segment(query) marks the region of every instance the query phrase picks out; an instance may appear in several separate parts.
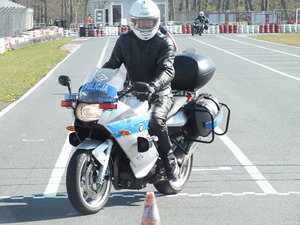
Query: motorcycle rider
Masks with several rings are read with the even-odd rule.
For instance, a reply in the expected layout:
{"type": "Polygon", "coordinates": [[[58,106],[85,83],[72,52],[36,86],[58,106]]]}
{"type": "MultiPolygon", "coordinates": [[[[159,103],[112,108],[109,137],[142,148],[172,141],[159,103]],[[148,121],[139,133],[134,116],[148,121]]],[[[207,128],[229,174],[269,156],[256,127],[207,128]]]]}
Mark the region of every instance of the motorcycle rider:
{"type": "Polygon", "coordinates": [[[119,37],[115,45],[110,58],[102,67],[114,69],[119,68],[123,63],[127,71],[127,80],[131,83],[138,81],[146,82],[150,85],[150,89],[148,93],[144,93],[137,96],[141,101],[149,100],[151,114],[149,124],[151,134],[158,137],[158,150],[163,161],[168,179],[174,181],[178,177],[179,169],[176,158],[173,153],[172,146],[168,133],[166,122],[167,115],[171,108],[174,102],[172,97],[171,82],[175,75],[173,64],[175,56],[173,48],[173,44],[168,37],[158,32],[160,21],[160,11],[156,4],[151,0],[138,0],[133,3],[130,10],[131,30],[124,33],[119,37]]]}
{"type": "Polygon", "coordinates": [[[201,24],[202,23],[208,23],[209,22],[207,18],[205,16],[203,11],[201,11],[198,16],[195,20],[199,20],[201,24]]]}
{"type": "Polygon", "coordinates": [[[204,29],[206,29],[207,31],[208,27],[209,21],[205,16],[203,11],[201,11],[198,16],[194,21],[198,21],[197,20],[201,23],[199,24],[203,24],[204,25],[204,29]]]}

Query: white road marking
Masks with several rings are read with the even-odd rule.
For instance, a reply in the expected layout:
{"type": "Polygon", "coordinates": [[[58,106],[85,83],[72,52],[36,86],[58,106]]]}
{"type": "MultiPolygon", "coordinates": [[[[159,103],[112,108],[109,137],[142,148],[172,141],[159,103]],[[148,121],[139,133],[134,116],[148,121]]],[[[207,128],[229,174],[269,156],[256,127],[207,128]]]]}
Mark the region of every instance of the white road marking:
{"type": "MultiPolygon", "coordinates": [[[[259,48],[265,49],[271,51],[279,53],[284,54],[291,56],[300,58],[300,55],[293,54],[277,50],[261,46],[245,42],[240,41],[233,39],[221,36],[217,36],[220,38],[225,39],[236,42],[247,45],[253,46],[259,48]]],[[[257,39],[252,39],[255,40],[257,39]]]]}
{"type": "MultiPolygon", "coordinates": [[[[263,193],[247,192],[235,193],[231,192],[211,193],[181,193],[173,195],[164,195],[159,193],[155,193],[155,197],[162,196],[169,198],[188,197],[221,197],[232,196],[236,197],[241,196],[285,196],[296,195],[300,195],[300,192],[292,191],[287,191],[289,192],[279,193],[263,193]]],[[[56,199],[64,199],[68,198],[68,194],[60,194],[62,195],[50,196],[37,195],[29,196],[0,196],[0,201],[9,199],[12,200],[22,200],[26,198],[30,198],[38,200],[41,199],[47,199],[51,198],[56,199]]],[[[115,194],[113,193],[109,195],[109,198],[137,198],[146,197],[146,193],[138,194],[137,193],[133,194],[115,194]]]]}
{"type": "Polygon", "coordinates": [[[255,39],[247,36],[248,35],[238,35],[238,37],[249,39],[254,40],[260,42],[268,43],[269,44],[282,46],[292,48],[300,48],[300,47],[296,46],[289,45],[287,44],[272,42],[264,40],[259,39],[255,39]]]}
{"type": "Polygon", "coordinates": [[[281,75],[295,80],[300,81],[300,78],[293,76],[283,72],[277,70],[262,64],[238,55],[226,50],[220,48],[206,43],[198,40],[194,38],[188,37],[191,39],[195,41],[208,46],[219,50],[231,55],[232,55],[238,58],[242,59],[246,61],[262,67],[269,70],[281,75]]]}
{"type": "Polygon", "coordinates": [[[62,176],[63,176],[65,169],[67,165],[68,159],[72,149],[72,147],[69,143],[69,138],[67,137],[65,141],[64,145],[57,161],[51,175],[47,186],[44,192],[44,196],[50,197],[52,196],[56,196],[62,176]]]}
{"type": "Polygon", "coordinates": [[[102,62],[106,51],[110,40],[110,37],[106,42],[106,43],[104,47],[101,55],[97,64],[97,68],[98,66],[99,68],[102,66],[102,62]]]}
{"type": "MultiPolygon", "coordinates": [[[[219,137],[231,151],[234,155],[244,167],[251,177],[255,180],[258,185],[263,191],[264,193],[271,194],[278,193],[260,172],[252,163],[247,157],[241,150],[227,135],[222,135],[224,136],[219,136],[219,137]]],[[[220,128],[216,128],[217,133],[222,133],[221,129],[220,128]]]]}
{"type": "Polygon", "coordinates": [[[208,168],[193,168],[192,171],[210,171],[225,170],[232,170],[232,168],[230,167],[222,167],[212,168],[206,167],[208,168]]]}
{"type": "MultiPolygon", "coordinates": [[[[44,192],[44,196],[47,197],[52,197],[56,196],[62,177],[67,166],[68,161],[72,148],[73,147],[69,144],[69,140],[68,135],[65,141],[65,142],[58,159],[53,170],[51,175],[47,186],[44,192]]],[[[100,66],[104,57],[110,39],[108,39],[103,50],[99,59],[98,62],[97,66],[100,66]]]]}
{"type": "Polygon", "coordinates": [[[44,82],[48,79],[57,68],[73,54],[82,46],[80,45],[78,45],[78,47],[68,55],[51,70],[51,71],[34,86],[23,95],[17,100],[13,102],[3,109],[0,113],[0,118],[4,115],[19,103],[25,99],[34,91],[44,82]]]}
{"type": "Polygon", "coordinates": [[[44,139],[39,139],[33,140],[35,139],[30,140],[26,139],[22,139],[23,142],[42,142],[46,140],[44,139]]]}

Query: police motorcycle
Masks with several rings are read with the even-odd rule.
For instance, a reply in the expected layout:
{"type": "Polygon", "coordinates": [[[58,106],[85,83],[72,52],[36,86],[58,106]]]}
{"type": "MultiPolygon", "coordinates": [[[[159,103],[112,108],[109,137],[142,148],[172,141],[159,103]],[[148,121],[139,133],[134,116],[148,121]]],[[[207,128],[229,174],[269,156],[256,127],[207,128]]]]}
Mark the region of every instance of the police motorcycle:
{"type": "Polygon", "coordinates": [[[157,148],[157,137],[152,135],[148,128],[149,116],[148,112],[149,106],[147,101],[141,102],[135,97],[140,93],[149,91],[148,83],[136,82],[124,89],[125,76],[121,70],[103,69],[97,68],[90,72],[85,82],[80,88],[78,93],[71,93],[71,81],[68,76],[62,75],[58,79],[60,84],[68,87],[69,92],[61,102],[61,106],[73,109],[75,120],[73,126],[68,127],[70,144],[74,146],[75,150],[69,162],[66,177],[66,186],[69,199],[74,208],[82,214],[94,214],[103,208],[109,197],[112,185],[115,190],[128,189],[140,190],[148,184],[153,184],[157,191],[166,195],[176,194],[183,189],[190,176],[193,163],[193,153],[197,150],[196,145],[200,143],[212,143],[216,135],[224,135],[228,129],[230,114],[230,110],[227,105],[218,101],[213,95],[200,92],[200,88],[204,86],[212,77],[216,69],[214,62],[207,56],[191,53],[183,53],[176,55],[174,63],[175,71],[175,77],[172,82],[172,86],[175,102],[168,116],[167,124],[170,138],[173,144],[173,150],[180,168],[180,172],[177,180],[168,180],[160,157],[157,148]]]}
{"type": "Polygon", "coordinates": [[[204,30],[208,30],[208,22],[207,18],[204,22],[200,22],[200,21],[201,20],[197,19],[193,22],[192,29],[192,36],[196,35],[194,34],[199,34],[201,36],[203,34],[204,30]]]}

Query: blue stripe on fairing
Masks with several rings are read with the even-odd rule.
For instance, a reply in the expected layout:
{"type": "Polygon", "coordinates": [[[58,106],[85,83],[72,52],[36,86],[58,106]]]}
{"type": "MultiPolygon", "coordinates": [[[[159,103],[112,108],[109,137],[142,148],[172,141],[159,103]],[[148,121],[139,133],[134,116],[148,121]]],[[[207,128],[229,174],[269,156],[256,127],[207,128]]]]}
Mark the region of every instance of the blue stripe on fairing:
{"type": "Polygon", "coordinates": [[[115,137],[119,137],[123,135],[121,135],[121,130],[127,130],[131,132],[133,135],[133,133],[137,133],[148,129],[149,118],[148,114],[147,116],[137,117],[135,117],[118,122],[111,124],[107,125],[107,128],[112,132],[115,137]],[[140,129],[141,125],[143,129],[141,131],[140,129]]]}
{"type": "MultiPolygon", "coordinates": [[[[219,115],[215,118],[214,123],[214,128],[218,127],[222,121],[223,117],[223,111],[220,111],[219,115]]],[[[205,129],[210,130],[212,130],[212,122],[206,122],[205,124],[204,122],[205,129]]]]}

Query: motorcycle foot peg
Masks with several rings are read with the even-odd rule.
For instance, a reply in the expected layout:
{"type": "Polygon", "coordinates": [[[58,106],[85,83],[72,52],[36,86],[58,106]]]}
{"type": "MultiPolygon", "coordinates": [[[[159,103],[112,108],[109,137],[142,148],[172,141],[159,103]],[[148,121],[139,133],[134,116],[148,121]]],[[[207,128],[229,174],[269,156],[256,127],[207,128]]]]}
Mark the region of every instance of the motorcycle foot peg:
{"type": "Polygon", "coordinates": [[[150,136],[152,137],[148,138],[149,139],[152,141],[158,142],[156,141],[158,141],[158,137],[156,136],[150,136]]]}

